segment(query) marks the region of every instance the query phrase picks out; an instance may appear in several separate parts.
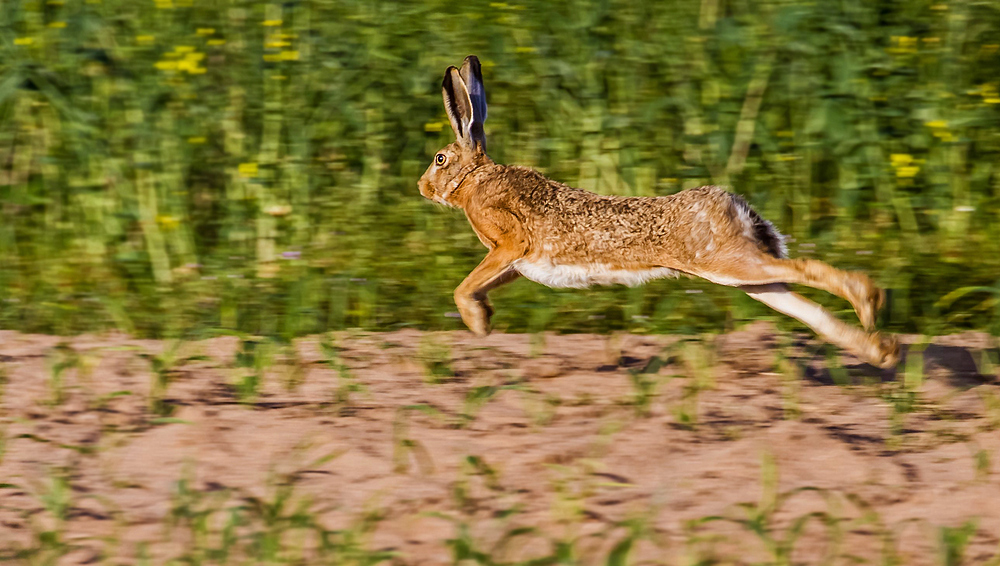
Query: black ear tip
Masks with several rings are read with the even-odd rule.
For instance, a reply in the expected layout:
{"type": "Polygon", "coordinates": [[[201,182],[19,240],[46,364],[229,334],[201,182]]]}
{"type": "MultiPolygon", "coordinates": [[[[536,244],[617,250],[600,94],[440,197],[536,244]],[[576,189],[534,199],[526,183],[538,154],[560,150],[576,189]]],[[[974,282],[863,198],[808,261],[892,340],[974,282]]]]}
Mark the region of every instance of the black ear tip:
{"type": "Polygon", "coordinates": [[[454,66],[449,66],[446,70],[443,77],[442,86],[448,86],[451,82],[451,75],[452,71],[457,71],[457,68],[454,66]]]}
{"type": "Polygon", "coordinates": [[[480,64],[479,58],[475,55],[470,55],[466,57],[465,62],[478,67],[480,64]]]}

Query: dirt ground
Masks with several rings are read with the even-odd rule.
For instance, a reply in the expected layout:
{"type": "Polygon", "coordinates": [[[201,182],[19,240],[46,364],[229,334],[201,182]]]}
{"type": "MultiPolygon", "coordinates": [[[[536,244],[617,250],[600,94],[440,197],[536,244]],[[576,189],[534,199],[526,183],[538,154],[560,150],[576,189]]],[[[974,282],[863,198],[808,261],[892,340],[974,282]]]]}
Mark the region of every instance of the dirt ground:
{"type": "Polygon", "coordinates": [[[227,493],[232,500],[270,497],[283,482],[330,528],[350,528],[364,515],[380,517],[364,544],[395,553],[399,564],[451,564],[458,525],[469,525],[469,538],[507,562],[549,554],[553,540],[575,540],[577,557],[602,561],[631,528],[643,534],[630,559],[682,564],[714,559],[726,564],[773,560],[776,552],[743,520],[757,512],[772,540],[787,540],[797,521],[816,512],[792,547],[791,562],[882,563],[888,543],[904,564],[939,564],[942,535],[975,519],[963,564],[984,564],[1000,552],[1000,389],[995,369],[979,361],[992,338],[974,333],[939,337],[897,370],[881,372],[817,344],[806,334],[786,336],[763,322],[729,334],[685,341],[669,336],[524,335],[400,332],[337,334],[331,351],[314,338],[295,342],[295,355],[277,348],[257,365],[263,376],[259,394],[240,397],[239,381],[254,371],[234,336],[182,344],[171,367],[160,367],[169,384],[158,394],[151,359],[170,345],[112,335],[65,338],[0,332],[0,369],[5,380],[0,405],[0,554],[32,545],[34,531],[52,527],[52,478],[63,474],[71,492],[61,528],[72,547],[59,563],[93,563],[108,555],[129,564],[142,552],[161,562],[182,552],[185,541],[164,528],[179,503],[179,479],[188,478],[191,490],[205,494],[227,493]],[[515,544],[496,545],[504,533],[528,526],[515,544]]]}

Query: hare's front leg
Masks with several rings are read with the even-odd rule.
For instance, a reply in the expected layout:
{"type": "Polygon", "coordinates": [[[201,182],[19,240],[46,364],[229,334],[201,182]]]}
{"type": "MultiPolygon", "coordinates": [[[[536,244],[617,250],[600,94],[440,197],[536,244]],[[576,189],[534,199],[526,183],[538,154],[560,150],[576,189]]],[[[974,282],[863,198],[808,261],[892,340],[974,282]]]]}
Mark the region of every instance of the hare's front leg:
{"type": "Polygon", "coordinates": [[[520,275],[510,266],[516,258],[500,250],[493,250],[484,259],[466,278],[456,289],[454,293],[454,299],[463,321],[472,332],[480,337],[488,335],[491,331],[490,322],[493,310],[487,297],[488,291],[515,279],[520,275]]]}

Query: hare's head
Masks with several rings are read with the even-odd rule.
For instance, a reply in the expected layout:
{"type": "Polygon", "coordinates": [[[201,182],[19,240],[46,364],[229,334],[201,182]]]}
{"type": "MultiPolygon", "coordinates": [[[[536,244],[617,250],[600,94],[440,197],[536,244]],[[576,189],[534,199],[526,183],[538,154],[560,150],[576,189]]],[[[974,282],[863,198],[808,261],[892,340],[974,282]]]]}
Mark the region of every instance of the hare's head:
{"type": "Polygon", "coordinates": [[[470,55],[465,60],[460,70],[451,65],[446,71],[442,85],[444,104],[452,127],[457,139],[437,152],[428,168],[420,179],[418,185],[421,195],[437,202],[451,206],[456,205],[447,199],[477,167],[492,162],[486,154],[486,140],[483,127],[487,114],[487,107],[480,63],[476,56],[470,55]]]}

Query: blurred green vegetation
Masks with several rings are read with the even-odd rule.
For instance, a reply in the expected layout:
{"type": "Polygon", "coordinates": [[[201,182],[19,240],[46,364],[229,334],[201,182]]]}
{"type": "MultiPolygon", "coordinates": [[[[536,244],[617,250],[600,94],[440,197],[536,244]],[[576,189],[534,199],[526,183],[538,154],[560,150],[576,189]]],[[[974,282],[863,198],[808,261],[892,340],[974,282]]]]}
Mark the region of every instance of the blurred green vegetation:
{"type": "MultiPolygon", "coordinates": [[[[440,100],[440,78],[445,67],[474,52],[483,60],[490,107],[490,149],[496,161],[536,167],[557,180],[602,193],[660,195],[705,183],[729,184],[794,239],[791,254],[820,257],[842,268],[864,269],[893,291],[889,328],[925,332],[1000,327],[1000,292],[948,294],[961,287],[1000,288],[1000,4],[993,1],[718,0],[647,2],[564,0],[546,2],[313,0],[278,2],[165,0],[6,0],[0,7],[0,326],[28,331],[67,333],[113,328],[149,336],[187,336],[218,327],[287,337],[334,328],[459,328],[451,292],[485,253],[460,212],[443,210],[418,196],[415,183],[437,148],[453,140],[440,100]]],[[[637,289],[554,291],[523,280],[495,292],[496,327],[510,331],[577,330],[691,331],[717,328],[767,312],[735,291],[693,281],[662,281],[637,289]]]]}

